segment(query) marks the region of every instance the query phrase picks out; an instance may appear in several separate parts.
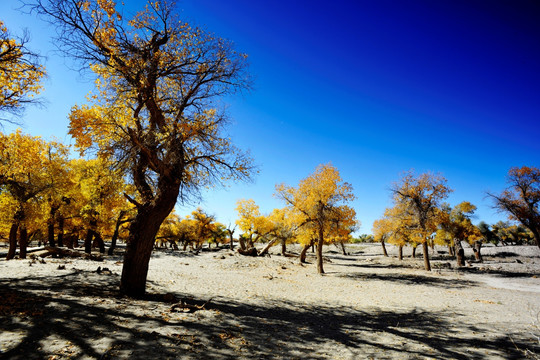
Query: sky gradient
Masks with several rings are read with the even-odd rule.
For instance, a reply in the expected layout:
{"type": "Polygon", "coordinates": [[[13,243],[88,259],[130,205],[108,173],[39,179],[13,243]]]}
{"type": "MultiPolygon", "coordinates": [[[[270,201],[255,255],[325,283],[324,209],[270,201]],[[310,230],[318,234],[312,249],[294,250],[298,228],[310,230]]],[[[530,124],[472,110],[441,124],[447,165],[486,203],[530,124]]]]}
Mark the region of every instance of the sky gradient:
{"type": "MultiPolygon", "coordinates": [[[[511,166],[540,166],[540,3],[531,0],[509,1],[448,0],[430,1],[314,1],[184,0],[177,4],[182,18],[233,41],[237,50],[248,54],[254,85],[252,91],[224,100],[232,119],[229,130],[236,145],[251,152],[260,170],[253,182],[205,192],[202,207],[226,225],[236,220],[235,203],[239,198],[253,198],[265,214],[284,205],[272,196],[275,184],[283,182],[293,186],[314,171],[317,165],[331,163],[339,169],[343,179],[353,185],[357,199],[353,204],[362,225],[358,233],[369,233],[373,223],[391,203],[389,187],[406,170],[440,172],[454,191],[448,200],[453,205],[466,200],[478,206],[476,222],[483,220],[490,223],[507,218],[492,209],[486,191],[500,192],[505,186],[505,175],[511,166]]],[[[29,108],[23,119],[25,132],[50,138],[54,136],[67,143],[74,143],[67,135],[67,115],[72,105],[82,103],[93,84],[68,67],[71,62],[52,52],[52,28],[34,17],[16,12],[17,0],[0,2],[0,17],[14,34],[27,27],[32,37],[29,47],[45,55],[48,74],[42,98],[46,101],[45,108],[29,108]]],[[[192,204],[177,208],[178,214],[186,214],[198,206],[192,204]]],[[[130,10],[142,7],[143,1],[129,1],[130,10]]]]}

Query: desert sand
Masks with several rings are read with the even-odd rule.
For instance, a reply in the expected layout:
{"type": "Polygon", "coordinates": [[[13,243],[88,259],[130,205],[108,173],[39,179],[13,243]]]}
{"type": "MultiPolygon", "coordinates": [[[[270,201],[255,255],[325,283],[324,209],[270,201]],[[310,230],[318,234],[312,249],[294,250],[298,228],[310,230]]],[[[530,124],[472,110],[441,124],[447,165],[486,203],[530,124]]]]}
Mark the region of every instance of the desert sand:
{"type": "MultiPolygon", "coordinates": [[[[412,260],[408,248],[403,261],[396,259],[397,250],[389,245],[390,258],[383,257],[380,244],[359,244],[347,246],[348,256],[331,246],[325,248],[325,275],[317,275],[314,254],[308,254],[308,264],[299,264],[297,258],[280,256],[276,247],[268,257],[251,258],[226,249],[206,250],[198,253],[156,249],[151,260],[145,299],[132,299],[122,296],[118,290],[122,264],[121,253],[96,261],[77,258],[32,258],[24,260],[0,260],[0,358],[13,359],[505,359],[536,358],[540,357],[540,250],[536,247],[487,247],[483,249],[484,263],[471,263],[465,268],[457,269],[454,261],[439,248],[431,254],[433,271],[424,271],[421,254],[412,260]]],[[[467,259],[472,259],[472,252],[466,248],[467,259]]],[[[298,253],[298,248],[289,247],[291,254],[298,253]]]]}

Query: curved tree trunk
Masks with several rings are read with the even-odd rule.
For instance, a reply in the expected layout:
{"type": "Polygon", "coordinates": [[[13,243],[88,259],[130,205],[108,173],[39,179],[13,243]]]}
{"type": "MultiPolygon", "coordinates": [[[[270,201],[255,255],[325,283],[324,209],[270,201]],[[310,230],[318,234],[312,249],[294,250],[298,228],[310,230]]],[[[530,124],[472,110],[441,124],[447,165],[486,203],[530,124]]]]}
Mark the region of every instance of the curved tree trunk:
{"type": "Polygon", "coordinates": [[[117,241],[119,234],[119,225],[117,220],[117,224],[111,240],[111,245],[109,249],[108,250],[108,255],[113,255],[116,247],[117,241]]]}
{"type": "Polygon", "coordinates": [[[340,244],[342,252],[343,255],[347,256],[349,254],[347,254],[345,246],[343,242],[341,240],[340,244]]]}
{"type": "Polygon", "coordinates": [[[308,249],[312,246],[311,243],[309,244],[304,245],[300,253],[299,257],[300,263],[306,263],[306,257],[308,249]]]}
{"type": "Polygon", "coordinates": [[[111,240],[111,245],[108,251],[108,255],[113,255],[114,251],[116,247],[117,241],[119,234],[119,230],[120,226],[125,222],[121,221],[125,214],[125,211],[121,210],[119,214],[115,225],[115,229],[111,240]]]}
{"type": "Polygon", "coordinates": [[[144,296],[149,263],[153,247],[155,237],[162,223],[175,206],[179,192],[179,184],[174,183],[161,185],[159,195],[155,200],[149,203],[138,206],[136,215],[130,226],[130,232],[127,243],[122,272],[120,288],[121,292],[129,296],[136,297],[144,296]]]}
{"type": "Polygon", "coordinates": [[[19,226],[19,222],[18,221],[13,223],[10,229],[9,238],[9,246],[8,252],[5,260],[9,260],[14,258],[16,252],[17,242],[17,234],[19,226]]]}
{"type": "Polygon", "coordinates": [[[383,239],[381,239],[381,243],[383,251],[383,255],[386,257],[388,257],[389,256],[387,252],[387,250],[385,246],[385,243],[383,239]]]}
{"type": "Polygon", "coordinates": [[[430,260],[429,261],[428,245],[426,241],[425,240],[422,244],[423,255],[424,261],[425,270],[427,271],[431,271],[430,260]]]}
{"type": "Polygon", "coordinates": [[[455,251],[457,263],[458,266],[465,266],[464,251],[460,240],[455,239],[454,242],[455,251]]]}
{"type": "Polygon", "coordinates": [[[448,245],[448,252],[450,256],[455,256],[455,252],[453,247],[449,244],[448,245]]]}

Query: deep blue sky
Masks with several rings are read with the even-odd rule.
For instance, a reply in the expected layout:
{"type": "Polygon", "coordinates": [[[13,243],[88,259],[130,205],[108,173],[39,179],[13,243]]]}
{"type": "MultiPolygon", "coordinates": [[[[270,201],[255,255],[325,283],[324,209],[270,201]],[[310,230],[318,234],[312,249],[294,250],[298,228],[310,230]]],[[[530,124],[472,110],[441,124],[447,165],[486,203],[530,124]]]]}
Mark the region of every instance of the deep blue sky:
{"type": "MultiPolygon", "coordinates": [[[[388,188],[406,170],[441,172],[455,191],[449,199],[451,205],[467,199],[478,206],[478,219],[492,223],[506,216],[495,213],[485,191],[502,191],[507,170],[513,166],[540,166],[540,3],[532,0],[506,1],[447,0],[427,1],[311,1],[185,0],[177,5],[182,17],[234,42],[237,50],[248,54],[255,87],[251,92],[226,100],[233,121],[230,131],[237,145],[250,150],[261,171],[252,184],[234,185],[225,190],[213,190],[205,194],[201,206],[226,224],[235,220],[234,204],[238,198],[253,198],[265,213],[283,205],[272,197],[275,183],[285,182],[294,186],[320,164],[330,162],[339,169],[344,180],[352,183],[358,198],[353,204],[362,223],[361,233],[370,232],[372,223],[390,204],[388,188]]],[[[62,58],[49,52],[51,29],[31,16],[24,16],[13,10],[17,0],[0,2],[0,17],[15,34],[26,26],[33,36],[30,46],[47,55],[48,79],[43,97],[48,101],[46,109],[29,109],[25,117],[25,131],[72,142],[67,136],[67,113],[73,104],[82,102],[91,84],[67,68],[62,58]]],[[[190,212],[194,206],[178,208],[180,214],[190,212]]]]}

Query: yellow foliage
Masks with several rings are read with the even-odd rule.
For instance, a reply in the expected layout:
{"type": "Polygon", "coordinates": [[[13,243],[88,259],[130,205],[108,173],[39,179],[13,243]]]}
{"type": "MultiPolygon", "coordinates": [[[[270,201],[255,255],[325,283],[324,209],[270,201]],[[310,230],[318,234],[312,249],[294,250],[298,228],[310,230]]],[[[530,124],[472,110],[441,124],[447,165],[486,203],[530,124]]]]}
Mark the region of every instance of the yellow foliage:
{"type": "Polygon", "coordinates": [[[343,204],[355,199],[351,185],[342,181],[338,170],[331,165],[319,165],[312,175],[300,181],[299,186],[295,188],[282,184],[276,185],[276,196],[285,201],[288,206],[291,216],[299,229],[297,238],[301,243],[308,244],[317,238],[324,242],[342,241],[348,240],[351,233],[358,224],[354,209],[343,204]]]}
{"type": "Polygon", "coordinates": [[[19,41],[11,37],[7,29],[2,21],[0,21],[0,111],[16,111],[21,108],[24,104],[32,100],[33,96],[39,93],[42,88],[40,81],[45,75],[45,70],[43,66],[36,63],[36,56],[27,50],[24,45],[24,40],[19,41]]]}

